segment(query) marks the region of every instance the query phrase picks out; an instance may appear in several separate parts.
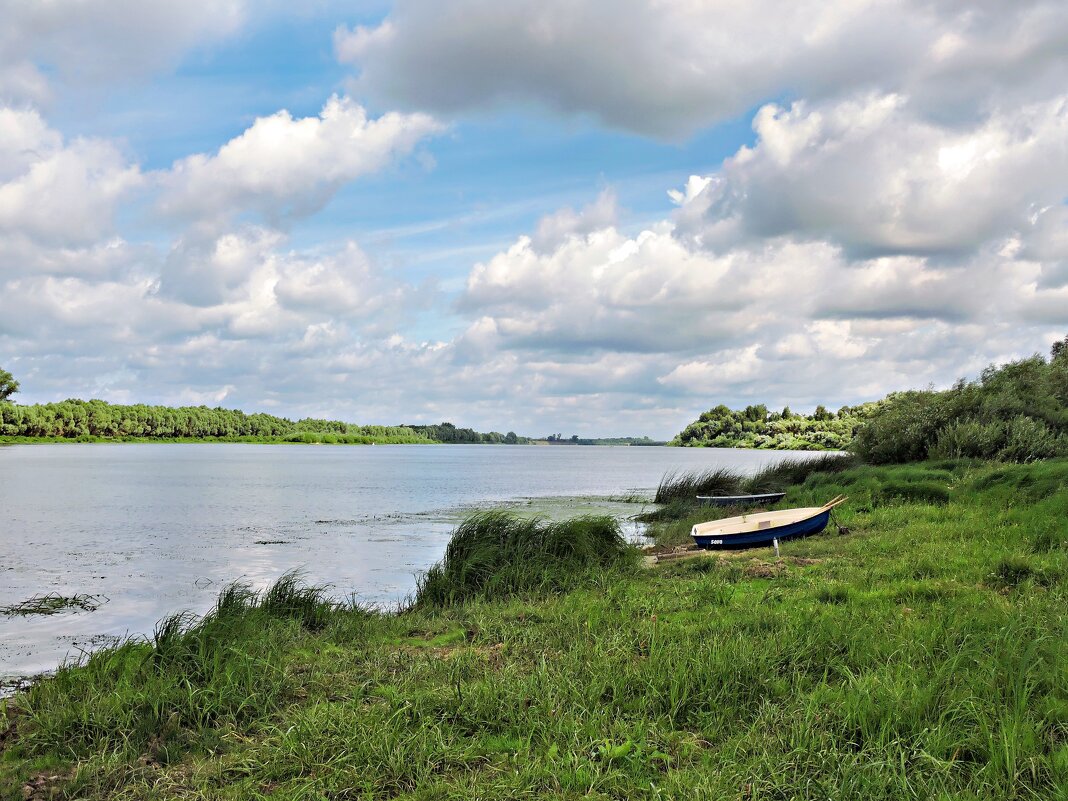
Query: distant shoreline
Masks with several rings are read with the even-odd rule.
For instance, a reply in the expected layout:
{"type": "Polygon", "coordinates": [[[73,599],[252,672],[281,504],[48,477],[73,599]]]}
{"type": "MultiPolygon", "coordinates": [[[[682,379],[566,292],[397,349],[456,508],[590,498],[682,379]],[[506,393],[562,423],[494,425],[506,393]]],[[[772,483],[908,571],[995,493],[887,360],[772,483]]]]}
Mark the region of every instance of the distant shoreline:
{"type": "MultiPolygon", "coordinates": [[[[421,445],[444,446],[467,445],[480,446],[533,446],[556,447],[558,443],[550,443],[544,440],[514,443],[484,443],[428,441],[392,442],[387,440],[347,441],[339,434],[337,440],[322,440],[308,441],[300,439],[243,437],[220,438],[216,437],[189,438],[129,437],[99,437],[89,436],[67,437],[22,437],[0,436],[0,445],[33,444],[193,444],[201,443],[216,444],[312,445],[346,445],[359,446],[382,445],[421,445]]],[[[677,447],[666,441],[644,443],[613,443],[609,442],[559,443],[559,446],[586,447],[677,447]]]]}
{"type": "Polygon", "coordinates": [[[243,437],[160,438],[156,437],[99,437],[89,436],[67,437],[20,437],[0,436],[0,445],[30,444],[221,444],[307,445],[348,445],[355,446],[388,445],[455,445],[459,444],[474,445],[505,445],[511,443],[451,443],[427,440],[406,442],[402,441],[394,442],[386,440],[348,441],[340,438],[334,441],[326,440],[307,441],[299,439],[243,437]]]}

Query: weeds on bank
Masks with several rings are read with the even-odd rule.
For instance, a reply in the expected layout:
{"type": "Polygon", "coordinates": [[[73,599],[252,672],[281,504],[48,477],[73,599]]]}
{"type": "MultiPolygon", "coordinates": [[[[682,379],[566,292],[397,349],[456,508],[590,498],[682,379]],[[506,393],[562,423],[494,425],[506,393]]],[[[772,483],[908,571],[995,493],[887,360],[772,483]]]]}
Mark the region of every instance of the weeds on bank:
{"type": "Polygon", "coordinates": [[[160,620],[150,641],[129,641],[113,649],[102,649],[83,662],[62,666],[54,676],[34,684],[19,703],[28,713],[28,724],[21,732],[21,743],[32,751],[76,759],[102,753],[125,757],[150,752],[153,760],[164,762],[194,745],[210,748],[226,727],[238,725],[278,708],[291,684],[286,667],[286,652],[303,631],[320,631],[337,606],[326,600],[322,588],[302,586],[296,574],[287,574],[263,594],[236,583],[222,592],[214,609],[201,619],[184,612],[160,620]]]}

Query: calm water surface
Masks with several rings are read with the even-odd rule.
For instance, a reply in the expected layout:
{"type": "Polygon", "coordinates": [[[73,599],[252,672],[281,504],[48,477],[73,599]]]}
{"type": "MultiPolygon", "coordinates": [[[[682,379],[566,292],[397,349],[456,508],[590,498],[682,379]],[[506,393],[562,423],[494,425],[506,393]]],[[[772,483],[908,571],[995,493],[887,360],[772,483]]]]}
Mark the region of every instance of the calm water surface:
{"type": "Polygon", "coordinates": [[[374,446],[370,447],[216,444],[63,444],[0,447],[0,608],[45,593],[101,595],[108,600],[95,611],[26,617],[0,617],[0,679],[52,669],[62,660],[122,636],[149,634],[158,618],[182,609],[205,612],[225,583],[240,579],[260,588],[290,568],[303,568],[309,581],[332,584],[338,596],[354,593],[367,602],[396,603],[413,589],[416,575],[440,558],[454,524],[470,509],[506,504],[558,517],[580,512],[607,512],[624,518],[641,508],[605,499],[635,492],[650,494],[666,470],[727,466],[749,472],[783,455],[756,451],[643,447],[374,446]]]}

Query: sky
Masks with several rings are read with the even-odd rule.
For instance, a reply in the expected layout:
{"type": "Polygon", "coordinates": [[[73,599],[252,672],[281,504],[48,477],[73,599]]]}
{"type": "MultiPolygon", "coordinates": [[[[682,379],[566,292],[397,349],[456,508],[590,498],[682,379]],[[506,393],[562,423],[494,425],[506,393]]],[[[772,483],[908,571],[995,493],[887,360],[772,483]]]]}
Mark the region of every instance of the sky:
{"type": "Polygon", "coordinates": [[[1062,0],[435,0],[283,3],[272,0],[0,0],[0,365],[21,381],[20,403],[94,397],[120,403],[194,404],[383,424],[440,422],[531,435],[669,437],[716,404],[838,408],[908,388],[943,387],[994,364],[1044,351],[1068,332],[1068,8],[1062,0]]]}

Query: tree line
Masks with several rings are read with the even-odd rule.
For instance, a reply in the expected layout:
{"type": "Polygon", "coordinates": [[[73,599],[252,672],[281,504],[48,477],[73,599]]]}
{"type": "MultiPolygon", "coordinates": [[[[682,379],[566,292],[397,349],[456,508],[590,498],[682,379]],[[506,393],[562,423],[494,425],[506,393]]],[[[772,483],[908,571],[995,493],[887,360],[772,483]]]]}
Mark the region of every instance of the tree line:
{"type": "Polygon", "coordinates": [[[914,390],[891,393],[882,400],[841,408],[835,413],[819,405],[811,415],[793,414],[788,407],[779,412],[770,412],[765,405],[752,405],[736,411],[722,404],[702,414],[672,441],[677,445],[725,447],[852,450],[870,464],[899,463],[935,458],[975,458],[1022,462],[1054,457],[1068,457],[1068,337],[1053,344],[1048,358],[1039,355],[987,368],[973,381],[960,380],[948,390],[914,390]]]}
{"type": "Polygon", "coordinates": [[[834,413],[820,404],[812,414],[796,414],[786,407],[780,412],[770,411],[765,404],[751,405],[738,411],[721,404],[704,413],[675,437],[671,444],[686,446],[727,447],[791,450],[843,450],[849,447],[855,434],[865,420],[877,411],[878,404],[869,403],[856,406],[845,406],[834,413]]]}
{"type": "Polygon", "coordinates": [[[56,403],[19,405],[8,400],[19,387],[10,374],[0,369],[0,437],[10,440],[28,439],[83,440],[205,440],[341,444],[518,443],[529,441],[515,434],[483,433],[450,424],[403,426],[360,425],[341,421],[310,418],[295,420],[262,413],[247,414],[239,410],[200,406],[172,407],[140,404],[122,405],[96,400],[71,399],[56,403]]]}
{"type": "Polygon", "coordinates": [[[481,433],[469,428],[459,428],[450,422],[445,422],[435,425],[428,425],[414,424],[406,426],[416,432],[424,435],[437,442],[453,444],[526,444],[530,442],[530,438],[517,436],[515,432],[510,431],[505,434],[494,432],[481,433]]]}

